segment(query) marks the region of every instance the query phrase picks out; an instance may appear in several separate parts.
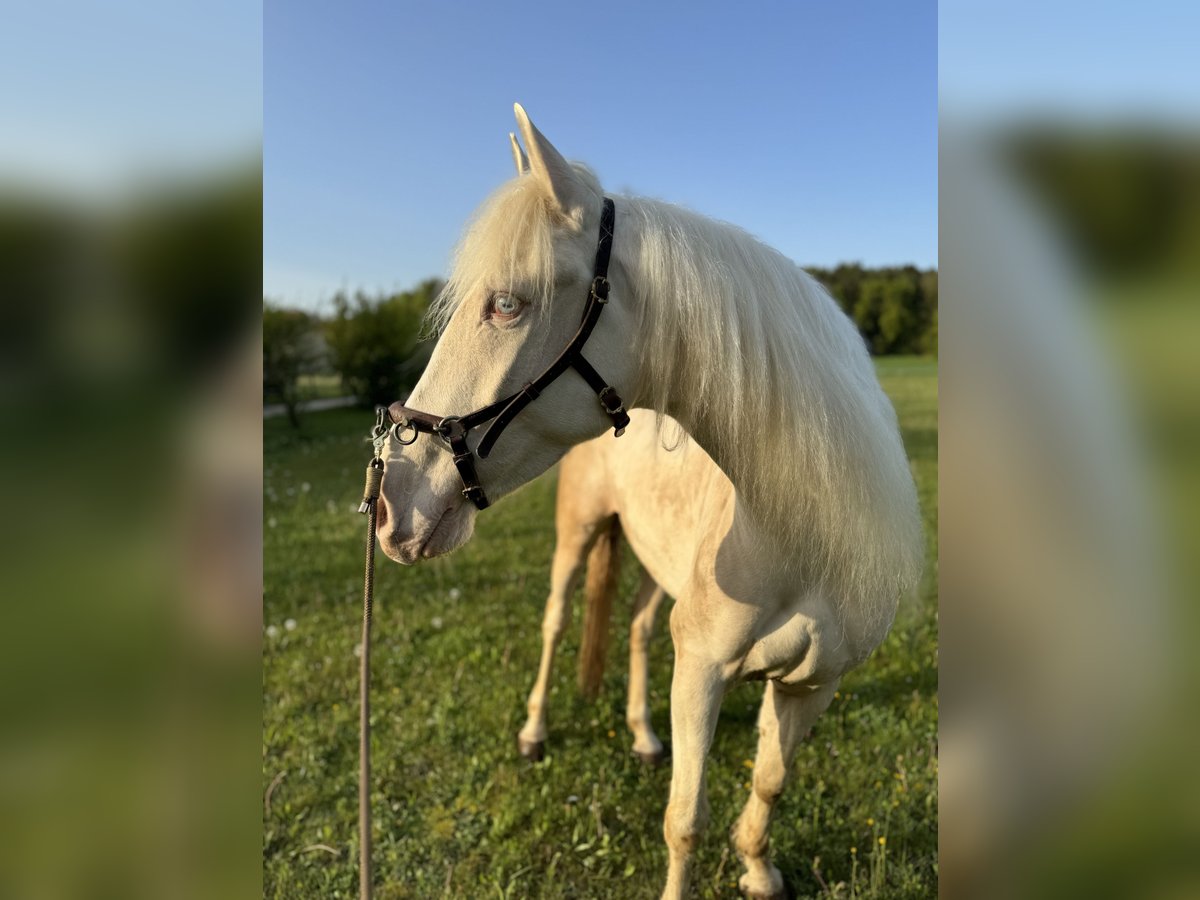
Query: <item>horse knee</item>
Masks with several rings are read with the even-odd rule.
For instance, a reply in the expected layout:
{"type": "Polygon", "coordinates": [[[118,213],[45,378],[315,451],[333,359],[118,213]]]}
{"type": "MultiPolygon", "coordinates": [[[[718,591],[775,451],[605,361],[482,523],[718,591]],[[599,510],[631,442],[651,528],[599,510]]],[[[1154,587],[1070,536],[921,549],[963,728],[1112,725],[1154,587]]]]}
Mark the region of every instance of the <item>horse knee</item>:
{"type": "Polygon", "coordinates": [[[785,776],[781,773],[760,774],[756,773],[753,779],[753,790],[756,797],[766,805],[773,806],[783,792],[785,785],[785,776]]]}
{"type": "Polygon", "coordinates": [[[698,844],[707,821],[707,809],[702,805],[686,809],[674,804],[668,804],[664,822],[663,832],[665,841],[673,852],[690,855],[698,844]]]}
{"type": "Polygon", "coordinates": [[[561,609],[547,610],[544,617],[542,627],[543,640],[557,644],[565,631],[566,617],[565,612],[561,609]]]}

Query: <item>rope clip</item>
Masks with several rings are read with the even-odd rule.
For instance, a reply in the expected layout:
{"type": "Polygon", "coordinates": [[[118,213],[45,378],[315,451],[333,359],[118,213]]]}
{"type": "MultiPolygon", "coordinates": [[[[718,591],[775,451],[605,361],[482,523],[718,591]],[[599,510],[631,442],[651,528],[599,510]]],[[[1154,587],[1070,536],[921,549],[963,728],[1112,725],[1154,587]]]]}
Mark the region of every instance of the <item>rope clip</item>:
{"type": "Polygon", "coordinates": [[[359,514],[367,514],[379,497],[384,470],[383,453],[389,430],[386,423],[388,412],[386,407],[376,406],[376,421],[369,438],[374,448],[374,454],[367,466],[363,498],[358,509],[359,514]]]}
{"type": "Polygon", "coordinates": [[[373,461],[382,461],[383,454],[389,430],[387,425],[388,411],[386,407],[377,406],[375,410],[376,416],[376,421],[371,433],[370,440],[373,445],[374,451],[373,461]]]}

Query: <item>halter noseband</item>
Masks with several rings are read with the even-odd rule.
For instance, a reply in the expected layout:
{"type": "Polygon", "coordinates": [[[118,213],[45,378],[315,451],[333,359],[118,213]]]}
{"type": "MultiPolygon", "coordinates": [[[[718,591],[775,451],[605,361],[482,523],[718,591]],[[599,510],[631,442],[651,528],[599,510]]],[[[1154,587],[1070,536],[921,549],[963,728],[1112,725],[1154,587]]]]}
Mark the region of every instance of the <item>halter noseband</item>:
{"type": "Polygon", "coordinates": [[[402,444],[412,444],[420,433],[435,434],[449,445],[464,486],[462,494],[481,510],[487,508],[490,503],[478,479],[473,453],[467,444],[467,436],[475,427],[492,422],[475,450],[481,459],[487,458],[500,435],[512,420],[547,387],[569,368],[574,368],[597,394],[603,411],[612,419],[615,436],[620,437],[629,423],[629,417],[618,394],[582,355],[582,351],[608,299],[610,286],[607,276],[614,234],[615,208],[612,199],[604,198],[594,268],[594,277],[590,285],[581,323],[576,333],[556,359],[538,376],[517,392],[466,415],[442,417],[407,407],[398,401],[390,405],[388,413],[393,424],[393,436],[402,444]],[[403,435],[406,428],[412,432],[407,441],[403,435]]]}

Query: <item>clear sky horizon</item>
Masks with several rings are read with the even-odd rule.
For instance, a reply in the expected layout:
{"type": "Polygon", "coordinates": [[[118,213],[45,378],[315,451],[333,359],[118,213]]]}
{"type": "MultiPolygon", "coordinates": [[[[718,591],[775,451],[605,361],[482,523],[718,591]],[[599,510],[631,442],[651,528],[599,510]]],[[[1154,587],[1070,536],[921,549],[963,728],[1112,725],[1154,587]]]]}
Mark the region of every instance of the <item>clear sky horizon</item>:
{"type": "Polygon", "coordinates": [[[503,5],[269,2],[264,12],[264,295],[287,304],[314,307],[338,290],[397,291],[447,271],[453,246],[474,207],[513,172],[507,134],[515,129],[511,104],[518,100],[563,155],[589,164],[609,190],[654,196],[739,225],[802,264],[937,265],[937,8],[935,3],[766,4],[756,8],[714,3],[503,5]]]}

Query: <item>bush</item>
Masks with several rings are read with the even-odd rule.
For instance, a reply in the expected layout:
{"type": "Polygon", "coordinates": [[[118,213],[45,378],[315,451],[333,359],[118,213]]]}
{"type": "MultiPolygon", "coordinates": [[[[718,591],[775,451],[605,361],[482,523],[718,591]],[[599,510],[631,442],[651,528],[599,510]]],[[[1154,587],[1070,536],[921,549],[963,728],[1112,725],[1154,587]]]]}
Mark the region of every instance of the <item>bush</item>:
{"type": "Polygon", "coordinates": [[[386,405],[405,396],[420,377],[431,351],[431,345],[420,341],[424,314],[441,287],[441,282],[429,279],[414,290],[384,297],[371,297],[360,292],[351,300],[341,293],[334,297],[334,317],[327,323],[326,334],[334,368],[338,371],[347,387],[365,404],[386,405]]]}
{"type": "Polygon", "coordinates": [[[323,355],[322,343],[315,318],[304,311],[277,307],[264,301],[263,316],[263,376],[264,402],[279,402],[284,405],[289,421],[295,428],[299,425],[298,406],[303,398],[299,386],[299,376],[317,371],[323,355]]]}

